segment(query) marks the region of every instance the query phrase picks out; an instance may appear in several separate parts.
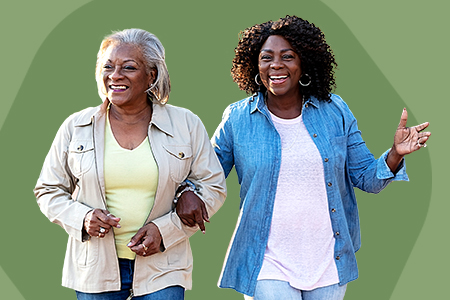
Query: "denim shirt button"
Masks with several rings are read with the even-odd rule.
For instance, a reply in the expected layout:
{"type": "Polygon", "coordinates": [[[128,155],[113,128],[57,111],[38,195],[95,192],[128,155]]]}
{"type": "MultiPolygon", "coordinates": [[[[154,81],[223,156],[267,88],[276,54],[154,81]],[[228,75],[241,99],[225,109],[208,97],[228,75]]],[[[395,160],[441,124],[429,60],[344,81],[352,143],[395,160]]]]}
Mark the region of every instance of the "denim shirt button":
{"type": "Polygon", "coordinates": [[[324,161],[327,162],[329,161],[328,158],[325,158],[324,161]]]}
{"type": "Polygon", "coordinates": [[[340,260],[340,256],[338,256],[337,255],[336,260],[340,260]]]}
{"type": "Polygon", "coordinates": [[[306,102],[305,107],[308,107],[308,103],[307,104],[306,102]]]}
{"type": "Polygon", "coordinates": [[[338,232],[336,232],[335,235],[338,236],[341,234],[338,232]]]}
{"type": "Polygon", "coordinates": [[[328,186],[331,187],[332,185],[331,181],[330,183],[329,181],[328,186]]]}
{"type": "Polygon", "coordinates": [[[332,208],[334,209],[331,209],[331,212],[334,212],[332,213],[336,212],[336,209],[332,208]]]}
{"type": "Polygon", "coordinates": [[[317,134],[313,134],[313,137],[317,137],[317,134]]]}

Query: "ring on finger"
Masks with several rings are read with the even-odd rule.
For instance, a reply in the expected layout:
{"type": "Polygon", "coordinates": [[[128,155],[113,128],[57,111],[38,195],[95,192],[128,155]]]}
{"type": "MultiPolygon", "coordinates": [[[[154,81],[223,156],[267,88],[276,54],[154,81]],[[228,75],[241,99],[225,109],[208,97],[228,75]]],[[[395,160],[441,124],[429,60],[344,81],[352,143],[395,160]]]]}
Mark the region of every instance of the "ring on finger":
{"type": "Polygon", "coordinates": [[[426,143],[422,143],[424,144],[420,143],[420,138],[419,140],[418,138],[417,143],[420,148],[425,147],[427,147],[426,143]]]}
{"type": "Polygon", "coordinates": [[[102,227],[101,226],[99,232],[101,233],[105,233],[106,229],[102,227]]]}
{"type": "Polygon", "coordinates": [[[108,217],[112,215],[111,213],[108,213],[107,216],[108,217]]]}
{"type": "Polygon", "coordinates": [[[143,243],[142,245],[144,249],[144,253],[148,250],[148,246],[147,248],[143,243]]]}

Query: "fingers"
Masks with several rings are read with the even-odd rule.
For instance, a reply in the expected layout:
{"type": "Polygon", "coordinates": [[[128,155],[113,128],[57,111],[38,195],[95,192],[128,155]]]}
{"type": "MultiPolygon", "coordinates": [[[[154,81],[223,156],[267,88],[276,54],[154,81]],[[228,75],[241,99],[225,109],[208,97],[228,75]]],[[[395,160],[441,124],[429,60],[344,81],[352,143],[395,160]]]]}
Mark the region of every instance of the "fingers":
{"type": "Polygon", "coordinates": [[[201,204],[203,219],[204,220],[209,223],[210,223],[209,216],[205,205],[202,200],[202,206],[201,204]]]}
{"type": "Polygon", "coordinates": [[[149,223],[140,229],[137,234],[133,237],[128,245],[131,251],[135,252],[137,255],[144,256],[148,256],[160,252],[160,247],[162,238],[158,228],[154,223],[149,223]]]}
{"type": "Polygon", "coordinates": [[[426,141],[427,142],[429,138],[429,136],[424,135],[426,136],[419,137],[418,141],[417,139],[417,144],[418,148],[427,147],[426,141]]]}
{"type": "Polygon", "coordinates": [[[407,123],[408,115],[406,108],[403,108],[403,109],[399,125],[398,124],[398,128],[405,128],[407,123]]]}
{"type": "Polygon", "coordinates": [[[190,217],[179,216],[181,221],[182,221],[183,224],[190,227],[194,227],[196,224],[195,219],[189,218],[190,217]]]}
{"type": "Polygon", "coordinates": [[[112,226],[120,228],[120,223],[119,225],[120,218],[115,217],[106,210],[98,209],[94,209],[86,214],[84,221],[84,228],[89,235],[95,237],[103,238],[107,234],[108,234],[112,226]]]}
{"type": "Polygon", "coordinates": [[[205,227],[203,219],[203,214],[198,213],[195,215],[196,221],[196,222],[198,225],[203,234],[205,234],[205,227]]]}
{"type": "Polygon", "coordinates": [[[120,228],[120,223],[119,225],[120,218],[118,218],[113,215],[106,210],[102,210],[100,214],[99,212],[98,218],[105,224],[107,224],[112,227],[120,228]]]}
{"type": "Polygon", "coordinates": [[[145,234],[145,230],[142,228],[140,229],[139,229],[137,233],[132,237],[130,241],[127,245],[127,246],[131,248],[139,244],[140,244],[141,239],[143,238],[145,234]]]}
{"type": "MultiPolygon", "coordinates": [[[[429,122],[424,122],[426,123],[423,123],[419,125],[416,125],[414,128],[418,131],[416,132],[420,132],[422,131],[429,126],[429,122]]],[[[430,134],[429,131],[428,134],[430,134]]]]}

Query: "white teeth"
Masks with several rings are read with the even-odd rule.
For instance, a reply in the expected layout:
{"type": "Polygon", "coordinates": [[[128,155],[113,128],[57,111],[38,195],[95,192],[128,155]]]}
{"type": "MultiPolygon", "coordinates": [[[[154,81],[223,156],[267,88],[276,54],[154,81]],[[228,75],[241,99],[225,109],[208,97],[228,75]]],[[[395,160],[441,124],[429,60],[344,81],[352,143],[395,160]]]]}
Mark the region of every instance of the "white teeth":
{"type": "Polygon", "coordinates": [[[274,80],[279,79],[284,79],[288,77],[285,75],[283,76],[270,76],[270,79],[276,79],[274,80]]]}
{"type": "Polygon", "coordinates": [[[124,90],[128,88],[125,86],[118,86],[113,85],[109,86],[113,89],[118,90],[124,90]]]}

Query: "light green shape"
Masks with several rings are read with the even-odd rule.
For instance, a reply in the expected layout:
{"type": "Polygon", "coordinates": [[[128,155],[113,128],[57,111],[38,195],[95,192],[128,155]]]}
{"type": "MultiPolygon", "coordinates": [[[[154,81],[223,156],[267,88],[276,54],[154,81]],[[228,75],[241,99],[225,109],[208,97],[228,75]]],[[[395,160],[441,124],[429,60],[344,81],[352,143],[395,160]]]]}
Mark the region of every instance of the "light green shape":
{"type": "MultiPolygon", "coordinates": [[[[448,272],[450,265],[448,258],[450,243],[448,236],[450,203],[448,193],[449,166],[448,154],[450,147],[448,128],[448,113],[450,109],[448,98],[448,87],[450,63],[448,57],[449,46],[448,31],[450,25],[448,14],[450,6],[448,2],[435,0],[425,1],[388,0],[374,1],[342,0],[340,1],[322,0],[340,16],[349,27],[389,81],[414,113],[419,122],[429,121],[432,137],[426,149],[430,154],[432,169],[432,197],[426,221],[390,300],[415,299],[445,299],[449,293],[446,289],[450,277],[448,272]]],[[[398,199],[405,202],[405,214],[409,206],[422,199],[398,199]]],[[[420,181],[409,183],[421,185],[420,181]]]]}
{"type": "Polygon", "coordinates": [[[8,113],[32,61],[36,52],[50,32],[67,16],[75,10],[92,0],[74,0],[70,1],[52,0],[47,0],[29,1],[2,1],[0,12],[0,28],[2,28],[2,38],[0,50],[1,63],[0,82],[3,83],[2,92],[0,98],[0,131],[8,113]]]}
{"type": "Polygon", "coordinates": [[[14,284],[9,278],[0,265],[0,290],[2,295],[2,299],[21,300],[25,300],[22,295],[17,289],[14,284]]]}

